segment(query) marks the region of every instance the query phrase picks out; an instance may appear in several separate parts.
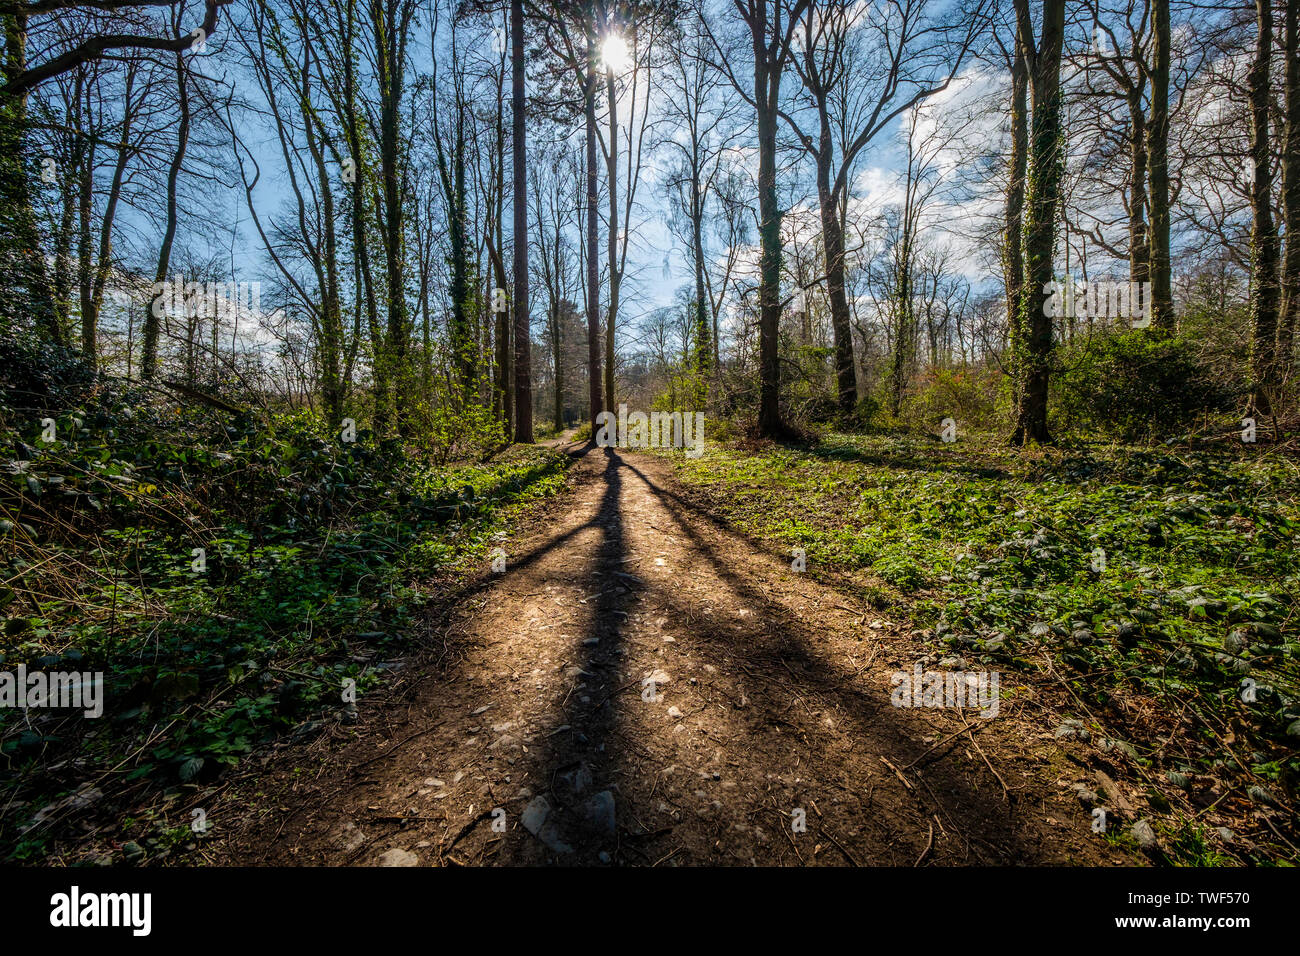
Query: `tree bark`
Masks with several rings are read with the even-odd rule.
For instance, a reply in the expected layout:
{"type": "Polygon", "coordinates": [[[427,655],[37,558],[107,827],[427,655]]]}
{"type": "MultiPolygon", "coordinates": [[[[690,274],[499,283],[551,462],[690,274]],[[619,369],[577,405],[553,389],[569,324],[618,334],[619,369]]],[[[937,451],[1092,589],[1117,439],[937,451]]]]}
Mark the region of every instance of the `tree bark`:
{"type": "Polygon", "coordinates": [[[832,130],[828,113],[824,107],[819,109],[820,127],[816,164],[820,216],[822,227],[828,295],[836,360],[837,397],[840,411],[847,414],[852,412],[857,400],[857,385],[852,343],[850,313],[846,290],[846,266],[843,234],[840,223],[838,194],[832,187],[832,130]]]}
{"type": "MultiPolygon", "coordinates": [[[[759,432],[766,437],[777,438],[789,436],[790,430],[781,417],[780,402],[779,329],[782,308],[780,294],[782,248],[781,233],[782,212],[779,206],[776,185],[776,146],[780,83],[789,48],[781,29],[781,2],[772,3],[773,16],[769,25],[768,0],[752,0],[741,10],[751,34],[754,59],[754,95],[759,156],[758,173],[760,252],[760,274],[759,369],[760,377],[759,432]]],[[[789,14],[793,18],[800,16],[806,4],[799,2],[789,14]]]]}
{"type": "MultiPolygon", "coordinates": [[[[126,168],[133,150],[130,141],[134,117],[132,102],[136,65],[131,63],[127,69],[124,99],[124,116],[121,136],[99,232],[97,260],[89,285],[83,283],[82,312],[82,350],[84,360],[93,367],[97,364],[97,337],[98,319],[107,282],[112,270],[112,240],[117,208],[120,201],[126,168]]],[[[93,170],[89,163],[83,176],[86,193],[82,206],[86,217],[91,214],[90,195],[93,170]]]]}
{"type": "MultiPolygon", "coordinates": [[[[302,108],[307,145],[313,161],[321,195],[324,251],[317,269],[322,278],[320,313],[317,347],[321,394],[327,419],[332,427],[340,425],[343,416],[343,387],[341,364],[343,330],[337,247],[337,227],[335,218],[334,195],[324,154],[316,135],[316,118],[311,108],[309,79],[311,44],[304,44],[305,58],[302,73],[302,108]]],[[[321,135],[329,135],[322,123],[321,135]]],[[[214,318],[214,337],[216,332],[216,322],[214,318]]]]}
{"type": "Polygon", "coordinates": [[[1257,30],[1257,45],[1249,76],[1249,92],[1252,128],[1251,156],[1253,165],[1253,178],[1251,196],[1252,218],[1252,287],[1251,314],[1253,334],[1251,357],[1252,394],[1251,407],[1257,414],[1269,414],[1275,367],[1279,288],[1278,266],[1279,240],[1272,214],[1272,181],[1269,144],[1270,62],[1273,44],[1271,0],[1256,0],[1257,30]]]}
{"type": "Polygon", "coordinates": [[[528,252],[527,179],[527,157],[525,123],[524,20],[522,0],[511,0],[510,16],[511,24],[513,206],[513,292],[515,420],[515,441],[523,443],[533,442],[528,252]]]}
{"type": "Polygon", "coordinates": [[[1023,217],[1028,148],[1028,68],[1025,44],[1018,31],[1013,58],[1010,115],[1010,149],[1003,235],[1003,262],[1011,376],[1014,402],[1018,409],[1020,376],[1017,364],[1023,344],[1019,315],[1020,298],[1024,279],[1023,238],[1023,217]]]}
{"type": "Polygon", "coordinates": [[[616,408],[615,397],[615,335],[622,273],[619,264],[618,157],[618,121],[616,84],[612,69],[607,63],[604,71],[608,109],[609,143],[607,153],[607,179],[609,214],[607,245],[608,253],[609,287],[605,341],[605,380],[604,403],[606,408],[612,410],[616,408]]]}
{"type": "Polygon", "coordinates": [[[586,128],[587,230],[586,246],[587,266],[587,322],[588,328],[590,413],[594,442],[597,429],[596,418],[603,409],[600,338],[600,287],[598,251],[598,169],[595,97],[597,79],[594,22],[589,21],[587,25],[584,103],[586,128]]]}
{"type": "Polygon", "coordinates": [[[387,325],[383,357],[388,368],[398,434],[405,435],[409,426],[411,409],[410,394],[411,371],[408,365],[410,330],[405,283],[406,267],[404,247],[405,223],[400,107],[403,94],[406,39],[413,7],[404,0],[371,0],[375,34],[377,83],[379,92],[379,122],[380,168],[384,214],[383,232],[387,289],[387,325]]]}
{"type": "Polygon", "coordinates": [[[705,274],[705,258],[703,242],[703,222],[705,211],[705,199],[703,195],[698,163],[692,163],[692,189],[693,194],[691,204],[692,253],[695,288],[694,313],[696,342],[695,357],[696,370],[699,376],[699,397],[702,402],[707,394],[707,381],[712,353],[709,313],[705,274]]]}
{"type": "Polygon", "coordinates": [[[1060,72],[1064,32],[1064,0],[1044,0],[1041,39],[1036,50],[1032,49],[1033,31],[1027,0],[1016,0],[1020,37],[1030,63],[1030,88],[1032,99],[1024,225],[1024,280],[1018,308],[1021,340],[1016,358],[1019,382],[1019,398],[1013,442],[1047,444],[1052,441],[1047,425],[1047,406],[1054,324],[1044,308],[1043,290],[1053,281],[1056,216],[1063,172],[1060,72]]]}
{"type": "Polygon", "coordinates": [[[1279,384],[1290,379],[1293,368],[1294,333],[1300,308],[1300,0],[1285,0],[1285,90],[1284,94],[1285,136],[1282,161],[1285,249],[1282,271],[1283,306],[1277,332],[1276,367],[1279,384]]]}
{"type": "MultiPolygon", "coordinates": [[[[0,191],[0,221],[6,246],[12,244],[17,262],[13,277],[25,285],[28,295],[23,308],[14,308],[7,303],[0,310],[7,322],[17,319],[23,311],[29,311],[39,335],[55,342],[61,342],[62,336],[54,292],[50,284],[32,200],[26,158],[27,96],[25,91],[20,91],[0,102],[0,191]]],[[[4,15],[5,49],[4,76],[10,87],[26,73],[27,16],[4,15]]]]}
{"type": "Polygon", "coordinates": [[[383,338],[379,325],[377,295],[366,231],[367,218],[365,188],[367,178],[362,163],[363,153],[357,95],[356,69],[350,52],[356,37],[356,0],[348,0],[345,7],[346,27],[346,54],[343,58],[344,74],[343,96],[345,131],[352,164],[350,221],[358,291],[356,305],[358,315],[364,310],[373,355],[372,425],[376,434],[384,435],[391,417],[391,398],[386,364],[383,360],[383,338]]]}
{"type": "Polygon", "coordinates": [[[1129,257],[1130,279],[1135,289],[1142,289],[1142,284],[1150,280],[1150,248],[1148,242],[1146,213],[1148,202],[1147,182],[1148,166],[1145,121],[1142,101],[1144,81],[1127,96],[1130,115],[1130,149],[1131,171],[1129,222],[1129,257]]]}
{"type": "Polygon", "coordinates": [[[1149,267],[1152,286],[1151,318],[1153,328],[1172,333],[1175,323],[1172,298],[1170,247],[1170,223],[1168,161],[1168,94],[1170,70],[1170,0],[1151,0],[1153,31],[1150,119],[1148,129],[1148,155],[1150,183],[1150,246],[1149,267]]]}

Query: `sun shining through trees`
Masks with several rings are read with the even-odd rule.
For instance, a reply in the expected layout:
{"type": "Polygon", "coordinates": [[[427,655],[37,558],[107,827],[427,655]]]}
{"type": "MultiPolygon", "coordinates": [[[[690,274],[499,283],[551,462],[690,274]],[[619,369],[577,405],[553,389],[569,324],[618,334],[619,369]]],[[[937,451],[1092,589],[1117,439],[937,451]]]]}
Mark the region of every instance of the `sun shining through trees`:
{"type": "Polygon", "coordinates": [[[625,72],[632,64],[631,53],[626,40],[618,34],[612,32],[603,41],[601,45],[601,55],[602,63],[612,72],[617,75],[625,72]]]}

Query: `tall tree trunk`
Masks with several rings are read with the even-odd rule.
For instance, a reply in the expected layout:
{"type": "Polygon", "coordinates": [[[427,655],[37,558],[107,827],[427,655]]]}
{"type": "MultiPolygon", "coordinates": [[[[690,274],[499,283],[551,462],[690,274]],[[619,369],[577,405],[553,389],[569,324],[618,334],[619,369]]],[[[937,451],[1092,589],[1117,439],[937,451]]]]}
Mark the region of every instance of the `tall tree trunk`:
{"type": "Polygon", "coordinates": [[[149,381],[156,377],[158,368],[158,350],[160,323],[165,306],[165,287],[178,221],[177,193],[179,176],[182,169],[188,145],[190,118],[188,87],[182,54],[176,53],[175,58],[178,103],[180,111],[176,148],[169,166],[166,190],[166,221],[158,256],[151,296],[144,320],[141,366],[143,380],[149,381]]]}
{"type": "MultiPolygon", "coordinates": [[[[508,305],[495,314],[495,355],[497,364],[495,382],[498,393],[497,401],[507,440],[513,435],[514,407],[512,330],[512,319],[508,305]]],[[[497,277],[498,288],[509,291],[509,286],[504,259],[505,134],[503,113],[499,107],[497,117],[495,208],[489,240],[489,255],[497,277]]]]}
{"type": "Polygon", "coordinates": [[[55,300],[57,328],[56,343],[66,345],[71,315],[73,263],[73,237],[76,230],[79,202],[79,174],[85,145],[84,138],[75,132],[80,129],[82,92],[86,71],[78,69],[74,75],[72,92],[65,120],[69,128],[73,131],[71,147],[59,174],[61,210],[58,232],[55,238],[53,289],[55,300]]]}
{"type": "MultiPolygon", "coordinates": [[[[1024,280],[1018,310],[1022,338],[1016,363],[1021,383],[1013,442],[1020,444],[1032,442],[1047,444],[1052,440],[1047,427],[1047,405],[1054,323],[1043,307],[1043,291],[1054,279],[1053,258],[1057,209],[1063,172],[1060,73],[1064,29],[1064,0],[1043,0],[1042,35],[1029,67],[1032,105],[1024,228],[1024,280]]],[[[1015,2],[1022,35],[1032,44],[1033,30],[1027,0],[1015,2]]]]}
{"type": "MultiPolygon", "coordinates": [[[[776,147],[781,55],[769,50],[767,0],[760,0],[751,6],[756,16],[749,24],[753,41],[754,57],[754,94],[759,155],[758,178],[760,233],[760,320],[759,325],[760,383],[759,430],[764,437],[783,437],[790,433],[780,414],[779,330],[781,313],[780,288],[782,250],[781,229],[782,213],[778,201],[776,182],[776,147]]],[[[779,4],[777,5],[771,47],[778,47],[780,42],[779,4]]]]}
{"type": "Polygon", "coordinates": [[[470,276],[467,212],[466,152],[464,107],[458,89],[456,97],[457,113],[454,144],[454,167],[450,172],[451,220],[449,224],[449,239],[452,255],[453,348],[463,397],[468,401],[476,395],[477,386],[476,337],[471,329],[470,310],[472,295],[470,276]]]}
{"type": "MultiPolygon", "coordinates": [[[[442,193],[447,207],[450,284],[449,290],[452,309],[449,338],[461,401],[469,402],[477,398],[476,352],[477,342],[470,325],[471,290],[467,215],[465,161],[465,107],[458,82],[454,94],[455,115],[450,156],[443,142],[435,95],[433,117],[435,154],[442,193]]],[[[455,51],[453,34],[453,56],[455,51]]]]}
{"type": "Polygon", "coordinates": [[[891,384],[892,388],[891,411],[896,419],[901,413],[911,358],[916,336],[916,324],[914,310],[914,260],[916,213],[913,203],[915,191],[913,156],[913,137],[909,134],[904,206],[901,215],[901,235],[896,248],[896,276],[897,326],[891,365],[891,384]]]}
{"type": "Polygon", "coordinates": [[[1131,171],[1129,223],[1129,257],[1130,279],[1135,289],[1142,289],[1141,284],[1150,280],[1150,248],[1148,243],[1146,214],[1148,202],[1147,193],[1148,162],[1146,136],[1146,119],[1144,115],[1142,99],[1145,82],[1139,80],[1139,85],[1127,95],[1130,115],[1130,149],[1131,171]]]}
{"type": "Polygon", "coordinates": [[[78,311],[81,315],[81,331],[82,355],[86,354],[87,348],[94,356],[95,348],[95,312],[91,300],[94,290],[94,278],[92,272],[91,220],[94,214],[95,165],[96,137],[87,137],[85,124],[90,123],[90,94],[86,94],[86,99],[82,101],[82,126],[77,128],[77,136],[83,143],[81,164],[77,170],[77,283],[78,311]]]}
{"type": "Polygon", "coordinates": [[[52,339],[59,345],[67,345],[67,331],[70,320],[72,269],[72,243],[77,211],[77,186],[74,173],[79,167],[78,148],[74,146],[71,161],[60,170],[60,219],[57,233],[54,239],[54,273],[52,279],[52,288],[55,305],[55,324],[52,330],[52,339]]]}
{"type": "MultiPolygon", "coordinates": [[[[62,340],[55,295],[50,283],[32,199],[26,157],[27,96],[25,92],[3,97],[0,109],[0,240],[9,249],[0,249],[0,253],[12,253],[15,266],[1,260],[0,268],[25,286],[28,297],[18,306],[11,304],[12,296],[6,294],[0,312],[5,325],[29,312],[39,336],[61,344],[62,340]]],[[[5,14],[2,19],[5,37],[4,78],[11,83],[26,70],[27,16],[20,14],[5,14]]],[[[9,285],[9,275],[0,275],[4,285],[9,285]]],[[[9,259],[8,255],[0,255],[0,260],[9,259]]]]}
{"type": "Polygon", "coordinates": [[[351,163],[351,199],[350,218],[357,290],[356,309],[359,317],[364,309],[372,353],[373,392],[372,428],[378,436],[386,432],[391,416],[391,397],[384,353],[382,331],[379,326],[377,293],[374,279],[367,233],[367,218],[365,190],[367,179],[362,163],[363,156],[359,110],[356,102],[357,94],[356,70],[352,52],[356,39],[356,0],[347,0],[344,58],[344,106],[345,130],[351,163]]]}
{"type": "Polygon", "coordinates": [[[707,392],[707,378],[710,367],[711,351],[709,311],[706,287],[703,236],[703,222],[705,211],[705,198],[702,194],[698,160],[692,163],[691,235],[695,291],[694,308],[694,320],[696,340],[695,365],[699,377],[700,401],[704,402],[707,392]]]}
{"type": "Polygon", "coordinates": [[[1009,345],[1009,369],[1012,382],[1014,404],[1018,409],[1020,376],[1017,364],[1023,348],[1019,311],[1024,275],[1023,248],[1023,218],[1028,149],[1028,70],[1026,42],[1018,33],[1013,57],[1010,114],[1010,149],[1003,235],[1003,265],[1009,345]]]}
{"type": "Polygon", "coordinates": [[[1148,158],[1150,173],[1150,280],[1152,284],[1151,318],[1153,327],[1170,333],[1175,328],[1172,295],[1170,249],[1170,212],[1168,160],[1170,49],[1170,0],[1151,0],[1153,31],[1150,119],[1148,129],[1148,158]]]}
{"type": "Polygon", "coordinates": [[[376,47],[377,83],[379,91],[380,169],[384,210],[384,246],[387,287],[387,326],[384,345],[398,433],[405,436],[409,426],[411,407],[411,370],[408,366],[410,327],[406,298],[404,240],[405,236],[404,177],[401,150],[401,108],[406,35],[410,17],[405,0],[372,0],[376,47]]]}
{"type": "Polygon", "coordinates": [[[598,169],[595,102],[597,77],[594,22],[588,22],[586,41],[586,68],[584,98],[586,133],[587,221],[586,255],[587,259],[587,320],[588,330],[590,415],[593,426],[592,441],[596,433],[596,417],[603,409],[600,337],[600,286],[598,252],[598,169]]]}
{"type": "Polygon", "coordinates": [[[532,444],[533,438],[529,297],[527,187],[527,154],[525,132],[524,16],[522,0],[511,0],[510,14],[511,28],[513,205],[513,295],[512,299],[514,334],[515,441],[532,444]]]}
{"type": "Polygon", "coordinates": [[[1300,0],[1286,0],[1285,15],[1285,138],[1282,161],[1285,249],[1282,271],[1283,305],[1277,332],[1276,370],[1279,383],[1289,380],[1293,369],[1294,334],[1300,307],[1300,0]]]}
{"type": "Polygon", "coordinates": [[[616,85],[612,69],[606,64],[605,79],[608,104],[609,144],[607,155],[607,178],[609,213],[608,234],[609,292],[605,340],[605,407],[611,410],[616,409],[615,396],[615,336],[621,279],[618,254],[619,242],[618,181],[618,123],[616,85]]]}
{"type": "Polygon", "coordinates": [[[846,291],[846,270],[844,240],[840,222],[838,193],[831,186],[832,132],[828,113],[823,108],[820,112],[820,128],[817,159],[817,182],[823,238],[827,284],[836,361],[837,398],[841,413],[851,413],[857,400],[856,370],[854,360],[849,306],[846,291]]]}
{"type": "Polygon", "coordinates": [[[1257,26],[1257,45],[1249,76],[1249,92],[1251,112],[1253,177],[1251,198],[1252,214],[1252,283],[1254,294],[1251,303],[1253,337],[1251,359],[1252,392],[1251,407],[1257,414],[1269,414],[1271,410],[1271,394],[1274,382],[1278,317],[1279,282],[1278,272],[1279,240],[1272,216],[1272,182],[1269,141],[1270,65],[1273,44],[1271,0],[1256,0],[1257,26]]]}

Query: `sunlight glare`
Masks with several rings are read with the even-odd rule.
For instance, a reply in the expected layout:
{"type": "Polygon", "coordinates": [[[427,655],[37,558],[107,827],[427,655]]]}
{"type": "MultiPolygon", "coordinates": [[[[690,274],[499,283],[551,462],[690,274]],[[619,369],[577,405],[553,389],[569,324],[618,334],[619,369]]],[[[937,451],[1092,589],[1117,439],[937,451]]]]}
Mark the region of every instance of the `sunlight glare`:
{"type": "Polygon", "coordinates": [[[601,49],[603,62],[608,69],[617,74],[624,72],[630,64],[631,60],[629,49],[625,40],[616,34],[610,34],[604,41],[601,49]]]}

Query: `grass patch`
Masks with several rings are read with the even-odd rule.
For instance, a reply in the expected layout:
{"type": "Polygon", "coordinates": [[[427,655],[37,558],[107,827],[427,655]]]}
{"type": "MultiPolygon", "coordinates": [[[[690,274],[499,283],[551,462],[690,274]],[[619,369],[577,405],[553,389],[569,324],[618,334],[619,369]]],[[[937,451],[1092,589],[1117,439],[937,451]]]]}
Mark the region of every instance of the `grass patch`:
{"type": "MultiPolygon", "coordinates": [[[[748,450],[712,443],[698,460],[674,457],[681,477],[737,528],[787,549],[805,548],[811,573],[857,573],[864,602],[875,608],[904,603],[935,645],[978,666],[1014,669],[1066,688],[1070,711],[1092,728],[1093,741],[1113,760],[1132,761],[1137,775],[1157,782],[1153,808],[1168,804],[1175,815],[1221,820],[1247,832],[1237,858],[1264,861],[1296,858],[1276,829],[1296,843],[1294,808],[1300,776],[1300,649],[1293,629],[1300,572],[1300,464],[1249,450],[1220,452],[1118,447],[1024,453],[968,437],[950,445],[927,439],[834,434],[811,446],[765,446],[748,450]]],[[[1218,860],[1189,838],[1172,842],[1194,859],[1218,860]]]]}

